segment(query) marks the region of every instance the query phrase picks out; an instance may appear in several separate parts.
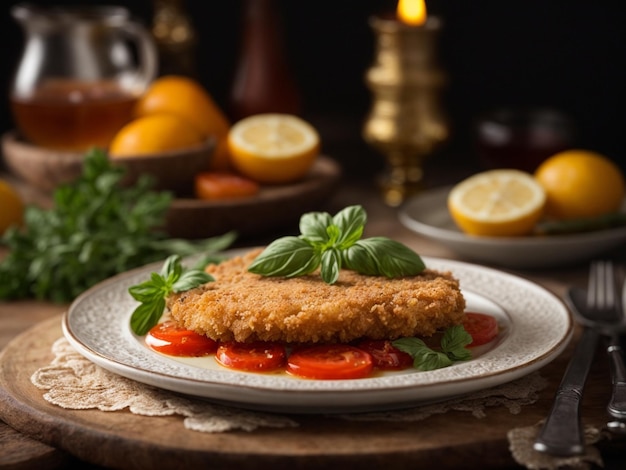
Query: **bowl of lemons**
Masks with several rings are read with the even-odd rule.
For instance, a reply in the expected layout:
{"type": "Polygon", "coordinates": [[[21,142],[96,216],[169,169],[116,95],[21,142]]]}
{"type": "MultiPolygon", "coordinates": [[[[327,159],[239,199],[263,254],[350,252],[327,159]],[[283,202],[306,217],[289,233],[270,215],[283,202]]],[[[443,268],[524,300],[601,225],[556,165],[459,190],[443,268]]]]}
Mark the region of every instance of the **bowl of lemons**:
{"type": "Polygon", "coordinates": [[[465,259],[509,268],[532,269],[554,267],[581,263],[626,243],[626,183],[620,168],[607,157],[587,150],[571,149],[554,155],[546,160],[532,173],[511,169],[496,169],[475,174],[451,186],[435,189],[414,197],[406,202],[399,212],[400,221],[408,228],[447,247],[451,253],[465,259]]]}

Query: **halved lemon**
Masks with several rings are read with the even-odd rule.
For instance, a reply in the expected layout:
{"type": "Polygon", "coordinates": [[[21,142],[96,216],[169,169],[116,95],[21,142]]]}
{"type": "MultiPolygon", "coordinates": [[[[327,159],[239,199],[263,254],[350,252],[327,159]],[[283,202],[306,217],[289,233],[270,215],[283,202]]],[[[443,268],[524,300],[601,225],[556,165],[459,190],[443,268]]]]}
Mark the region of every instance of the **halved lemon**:
{"type": "Polygon", "coordinates": [[[258,182],[274,184],[292,182],[302,178],[309,171],[320,151],[320,138],[318,133],[312,125],[296,116],[288,114],[259,114],[242,119],[231,127],[228,136],[228,145],[233,165],[242,174],[258,182]]]}
{"type": "Polygon", "coordinates": [[[522,171],[510,169],[497,169],[476,174],[462,181],[453,187],[448,196],[448,209],[454,221],[463,232],[473,235],[490,236],[517,236],[529,234],[542,216],[546,199],[545,191],[539,183],[529,174],[522,171]]]}

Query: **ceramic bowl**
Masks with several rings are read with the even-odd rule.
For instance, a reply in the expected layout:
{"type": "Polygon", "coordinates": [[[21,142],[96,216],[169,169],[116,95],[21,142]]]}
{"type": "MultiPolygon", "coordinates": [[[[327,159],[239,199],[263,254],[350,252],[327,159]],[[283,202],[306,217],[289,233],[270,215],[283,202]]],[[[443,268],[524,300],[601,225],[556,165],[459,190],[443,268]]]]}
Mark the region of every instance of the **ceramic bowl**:
{"type": "MultiPolygon", "coordinates": [[[[81,175],[84,153],[53,150],[36,146],[24,140],[15,132],[7,132],[2,139],[2,149],[5,164],[10,171],[33,187],[50,192],[61,184],[70,182],[81,175]]],[[[142,156],[132,156],[113,159],[114,164],[126,168],[125,184],[131,184],[142,174],[152,175],[155,180],[155,189],[170,190],[180,193],[188,193],[192,192],[194,175],[208,168],[216,142],[211,138],[197,146],[183,149],[142,156]]]]}

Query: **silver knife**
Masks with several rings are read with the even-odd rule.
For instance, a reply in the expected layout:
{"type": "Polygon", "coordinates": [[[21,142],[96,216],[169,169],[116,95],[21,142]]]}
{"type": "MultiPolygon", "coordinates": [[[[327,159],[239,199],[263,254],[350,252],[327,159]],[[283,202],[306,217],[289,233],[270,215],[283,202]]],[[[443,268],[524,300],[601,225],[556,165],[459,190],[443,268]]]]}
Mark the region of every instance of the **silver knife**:
{"type": "Polygon", "coordinates": [[[584,454],[584,438],[581,426],[580,411],[580,404],[582,399],[584,386],[592,363],[598,341],[599,335],[597,331],[589,327],[585,327],[582,335],[576,346],[567,368],[557,391],[552,408],[532,447],[537,451],[558,456],[572,456],[584,454]]]}
{"type": "MultiPolygon", "coordinates": [[[[620,318],[604,318],[600,320],[587,315],[586,300],[586,291],[578,288],[572,288],[567,291],[566,300],[577,320],[584,326],[583,334],[575,349],[563,378],[557,390],[553,406],[533,446],[537,451],[559,456],[572,456],[584,453],[584,439],[581,425],[580,408],[584,387],[597,347],[600,334],[613,334],[615,325],[620,322],[620,318]]],[[[613,390],[624,391],[623,386],[617,385],[613,390]]],[[[619,406],[620,399],[611,402],[614,406],[619,406]]],[[[618,358],[613,353],[611,358],[618,358]]]]}

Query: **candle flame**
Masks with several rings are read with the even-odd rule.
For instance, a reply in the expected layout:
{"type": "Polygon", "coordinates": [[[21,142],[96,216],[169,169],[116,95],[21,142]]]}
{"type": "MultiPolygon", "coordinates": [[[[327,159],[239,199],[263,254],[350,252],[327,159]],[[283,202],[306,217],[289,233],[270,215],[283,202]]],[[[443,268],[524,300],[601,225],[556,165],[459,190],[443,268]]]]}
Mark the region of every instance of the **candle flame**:
{"type": "Polygon", "coordinates": [[[423,25],[426,21],[427,15],[425,1],[423,0],[399,0],[397,7],[397,15],[400,21],[406,24],[416,26],[423,25]]]}

